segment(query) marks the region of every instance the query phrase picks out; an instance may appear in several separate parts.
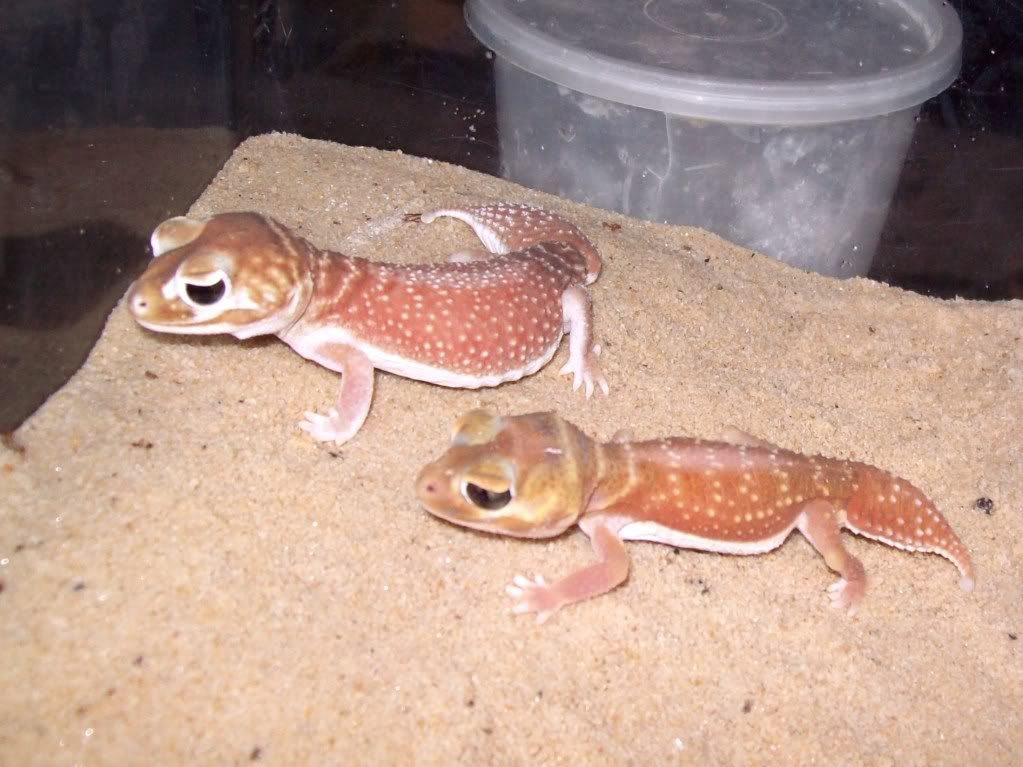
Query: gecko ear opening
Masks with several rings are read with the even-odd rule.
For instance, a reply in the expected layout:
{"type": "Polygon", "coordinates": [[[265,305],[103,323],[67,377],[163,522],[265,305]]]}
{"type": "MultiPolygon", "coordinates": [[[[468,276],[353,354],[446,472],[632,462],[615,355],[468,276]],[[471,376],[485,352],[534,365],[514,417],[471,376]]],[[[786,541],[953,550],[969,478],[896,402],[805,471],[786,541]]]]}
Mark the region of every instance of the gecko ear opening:
{"type": "Polygon", "coordinates": [[[154,258],[188,244],[198,238],[208,222],[204,220],[191,219],[183,216],[179,216],[167,220],[157,226],[152,235],[150,242],[154,258]]]}
{"type": "Polygon", "coordinates": [[[451,444],[457,446],[480,445],[493,440],[503,427],[503,419],[483,409],[475,409],[465,414],[454,423],[451,436],[451,444]]]}

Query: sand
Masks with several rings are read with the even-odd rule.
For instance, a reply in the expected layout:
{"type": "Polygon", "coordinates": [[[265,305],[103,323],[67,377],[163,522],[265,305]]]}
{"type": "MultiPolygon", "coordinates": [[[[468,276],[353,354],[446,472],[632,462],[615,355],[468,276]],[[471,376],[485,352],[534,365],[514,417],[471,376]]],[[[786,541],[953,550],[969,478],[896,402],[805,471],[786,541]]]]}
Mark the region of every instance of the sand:
{"type": "Polygon", "coordinates": [[[355,440],[341,447],[317,445],[296,427],[302,411],[330,406],[339,380],[273,339],[249,341],[160,336],[142,331],[119,305],[84,367],[16,433],[19,449],[0,447],[0,763],[14,765],[245,764],[968,764],[1007,765],[1023,763],[1023,473],[1019,424],[1023,422],[1023,302],[992,304],[928,299],[861,279],[839,282],[791,269],[698,230],[655,225],[574,204],[439,162],[276,134],[245,142],[191,209],[196,214],[247,208],[270,213],[317,243],[375,258],[426,262],[473,244],[471,231],[454,221],[374,227],[381,217],[452,203],[503,199],[545,204],[574,221],[597,242],[607,267],[592,290],[610,397],[586,400],[557,374],[568,349],[532,378],[486,391],[450,390],[379,373],[373,412],[355,440]],[[477,405],[512,414],[551,408],[604,439],[625,426],[641,437],[671,434],[714,436],[733,425],[790,448],[867,461],[894,471],[930,493],[975,555],[978,589],[964,594],[948,561],[846,536],[872,581],[860,614],[851,619],[825,606],[831,572],[798,534],[768,556],[732,557],[630,543],[634,569],[627,583],[609,595],[565,610],[545,625],[509,613],[504,586],[519,571],[557,577],[590,560],[589,544],[578,530],[546,543],[473,534],[432,518],[417,505],[411,483],[419,466],[442,451],[451,420],[477,405]]]}

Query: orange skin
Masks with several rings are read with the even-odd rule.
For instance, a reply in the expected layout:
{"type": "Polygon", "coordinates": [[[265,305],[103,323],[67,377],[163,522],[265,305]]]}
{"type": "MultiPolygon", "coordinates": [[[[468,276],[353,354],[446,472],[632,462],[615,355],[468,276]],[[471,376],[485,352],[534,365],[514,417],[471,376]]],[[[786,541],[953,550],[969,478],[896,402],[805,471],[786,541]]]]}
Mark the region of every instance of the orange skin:
{"type": "Polygon", "coordinates": [[[299,426],[317,441],[345,442],[358,432],[370,411],[376,369],[444,386],[467,388],[495,386],[536,373],[553,357],[565,333],[570,333],[569,358],[561,372],[573,375],[573,387],[583,387],[588,398],[596,388],[609,391],[596,359],[600,350],[593,342],[591,301],[586,287],[598,277],[602,262],[592,243],[571,223],[539,207],[501,203],[407,215],[404,221],[428,223],[439,217],[454,218],[470,225],[488,251],[460,251],[442,263],[390,264],[320,249],[268,217],[252,212],[225,213],[202,220],[177,217],[160,224],[152,235],[153,262],[130,290],[127,306],[139,324],[152,331],[181,334],[230,334],[240,338],[274,334],[303,356],[342,375],[336,406],[325,415],[308,412],[299,426]]]}
{"type": "Polygon", "coordinates": [[[550,538],[577,524],[591,539],[598,561],[552,584],[517,576],[509,589],[518,613],[533,612],[542,621],[564,606],[608,592],[626,580],[630,566],[624,540],[648,540],[686,548],[734,554],[759,554],[780,546],[793,529],[799,530],[842,578],[830,587],[832,605],[854,614],[866,590],[866,576],[861,562],[844,548],[840,535],[842,528],[904,550],[935,553],[947,558],[961,571],[960,587],[972,591],[975,576],[969,552],[931,501],[912,484],[868,464],[793,453],[735,431],[727,441],[672,438],[635,442],[619,439],[600,444],[552,412],[500,418],[484,411],[471,411],[456,422],[451,445],[443,456],[423,468],[416,482],[418,498],[430,513],[461,526],[518,537],[550,538]]]}

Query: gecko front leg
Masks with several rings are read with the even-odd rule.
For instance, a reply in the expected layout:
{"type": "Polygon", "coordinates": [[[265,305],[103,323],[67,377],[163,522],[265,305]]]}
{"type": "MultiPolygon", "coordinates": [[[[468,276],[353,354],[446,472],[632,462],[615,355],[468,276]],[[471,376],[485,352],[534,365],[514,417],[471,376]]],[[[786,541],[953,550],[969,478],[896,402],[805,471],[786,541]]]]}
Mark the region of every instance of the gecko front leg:
{"type": "Polygon", "coordinates": [[[628,576],[630,560],[623,542],[613,530],[604,524],[598,523],[589,531],[592,546],[598,561],[549,585],[542,576],[536,576],[533,580],[517,575],[505,591],[517,601],[511,611],[518,614],[533,612],[537,614],[537,622],[542,623],[562,607],[606,593],[622,583],[628,576]]]}
{"type": "Polygon", "coordinates": [[[565,330],[570,335],[569,358],[559,373],[573,375],[573,391],[584,385],[586,398],[591,397],[596,384],[607,395],[609,391],[608,383],[600,370],[597,359],[600,353],[600,346],[593,344],[592,319],[592,306],[589,294],[585,287],[578,285],[567,287],[562,296],[563,319],[565,330]]]}
{"type": "Polygon", "coordinates": [[[309,411],[304,414],[305,419],[298,424],[300,428],[318,441],[342,444],[355,435],[364,423],[369,411],[372,399],[374,382],[374,367],[365,353],[352,346],[335,344],[319,346],[310,357],[324,366],[341,373],[342,379],[335,407],[329,410],[326,416],[309,411]]]}

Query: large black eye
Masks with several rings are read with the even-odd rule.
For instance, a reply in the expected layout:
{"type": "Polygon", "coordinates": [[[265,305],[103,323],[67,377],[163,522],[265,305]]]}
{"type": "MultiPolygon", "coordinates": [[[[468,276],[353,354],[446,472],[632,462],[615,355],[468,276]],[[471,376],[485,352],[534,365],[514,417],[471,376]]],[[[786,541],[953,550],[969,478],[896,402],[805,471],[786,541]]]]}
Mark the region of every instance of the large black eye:
{"type": "Polygon", "coordinates": [[[216,303],[224,297],[226,290],[226,285],[225,280],[221,279],[210,285],[200,285],[186,282],[185,287],[186,293],[189,299],[196,304],[203,306],[211,305],[216,303]]]}
{"type": "Polygon", "coordinates": [[[467,499],[476,506],[485,510],[496,510],[504,507],[510,502],[512,495],[510,490],[499,492],[490,491],[478,485],[471,483],[466,483],[464,487],[464,493],[467,499]]]}

